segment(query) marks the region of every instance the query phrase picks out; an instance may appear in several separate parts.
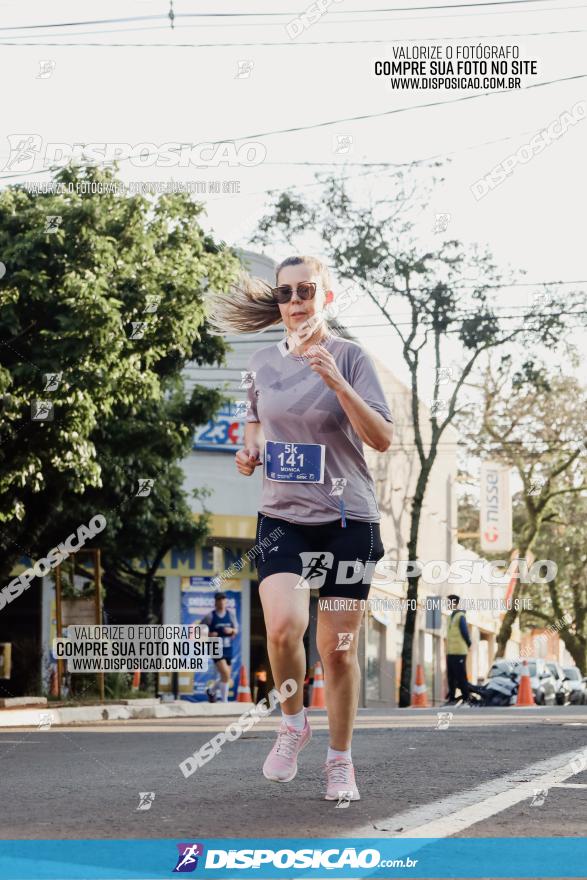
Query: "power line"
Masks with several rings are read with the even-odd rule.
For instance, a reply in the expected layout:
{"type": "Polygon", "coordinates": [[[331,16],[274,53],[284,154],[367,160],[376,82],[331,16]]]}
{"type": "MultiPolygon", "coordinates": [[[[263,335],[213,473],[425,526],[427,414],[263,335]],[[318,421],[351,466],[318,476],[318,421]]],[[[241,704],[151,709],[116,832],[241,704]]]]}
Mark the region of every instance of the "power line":
{"type": "MultiPolygon", "coordinates": [[[[367,329],[376,328],[380,329],[388,327],[392,329],[392,324],[387,324],[380,322],[369,324],[357,324],[349,325],[348,329],[353,331],[363,329],[367,329]]],[[[564,330],[579,329],[587,329],[585,323],[571,325],[566,325],[564,330]]],[[[446,335],[461,332],[461,327],[443,330],[442,335],[446,335]]],[[[246,339],[239,342],[239,345],[259,344],[257,340],[250,340],[246,339]]],[[[386,337],[390,334],[387,333],[383,334],[372,334],[365,338],[373,339],[386,337]]],[[[393,326],[411,326],[410,322],[401,323],[395,321],[393,326]]],[[[426,327],[430,328],[431,325],[420,325],[422,330],[426,327]]],[[[521,316],[517,315],[511,317],[520,318],[521,316]]],[[[587,314],[586,312],[576,314],[587,314]]],[[[501,319],[503,316],[496,316],[501,319]]]]}
{"type": "MultiPolygon", "coordinates": [[[[551,0],[483,0],[483,2],[463,3],[409,7],[380,8],[351,10],[336,10],[337,14],[347,15],[412,11],[431,11],[449,9],[471,8],[492,6],[496,7],[551,2],[551,0]]],[[[0,27],[0,32],[18,30],[37,30],[45,28],[74,27],[87,25],[116,24],[136,21],[168,19],[166,14],[143,16],[131,16],[122,18],[36,24],[32,25],[0,27]]],[[[175,13],[174,18],[216,18],[281,17],[288,16],[299,17],[300,9],[295,11],[271,12],[217,12],[175,13]]]]}
{"type": "MultiPolygon", "coordinates": [[[[402,43],[409,42],[486,40],[534,36],[580,34],[585,33],[586,29],[569,29],[571,30],[491,34],[479,34],[452,36],[413,37],[378,39],[326,40],[304,41],[291,40],[287,41],[231,42],[186,43],[156,42],[149,43],[79,42],[33,42],[0,42],[0,45],[10,47],[20,46],[27,47],[98,47],[117,48],[121,47],[144,48],[210,48],[229,47],[238,48],[261,47],[296,47],[402,43]]],[[[105,31],[102,33],[124,33],[137,29],[105,31]]],[[[157,27],[148,30],[164,29],[157,27]]],[[[88,32],[89,34],[102,32],[88,32]]],[[[74,36],[85,35],[81,33],[74,36]]]]}
{"type": "MultiPolygon", "coordinates": [[[[510,90],[502,89],[447,100],[409,106],[376,113],[347,117],[283,129],[252,133],[242,136],[212,141],[208,142],[210,146],[246,140],[251,140],[283,134],[288,134],[322,128],[343,123],[356,122],[377,118],[381,118],[417,110],[421,110],[458,103],[501,94],[512,94],[510,90]]],[[[586,78],[587,74],[580,74],[539,83],[531,84],[524,87],[523,91],[586,78]]],[[[127,161],[137,158],[145,159],[158,154],[152,152],[147,154],[143,153],[121,158],[117,161],[127,161]]],[[[6,180],[23,177],[22,173],[0,175],[0,180],[6,180]]],[[[29,175],[47,173],[47,168],[31,172],[25,172],[29,175]]],[[[416,163],[405,163],[410,166],[416,163]]],[[[196,144],[186,145],[192,147],[196,144]]]]}
{"type": "MultiPolygon", "coordinates": [[[[356,122],[374,118],[381,118],[406,112],[453,104],[491,96],[498,94],[512,94],[510,90],[502,89],[473,95],[469,95],[443,101],[432,102],[395,109],[372,114],[363,114],[351,117],[347,117],[301,126],[295,126],[285,129],[262,132],[250,133],[244,136],[229,140],[246,140],[271,136],[281,134],[288,134],[336,125],[343,123],[356,122]]],[[[565,82],[586,78],[587,74],[580,74],[539,83],[531,84],[524,87],[523,91],[565,82]]]]}

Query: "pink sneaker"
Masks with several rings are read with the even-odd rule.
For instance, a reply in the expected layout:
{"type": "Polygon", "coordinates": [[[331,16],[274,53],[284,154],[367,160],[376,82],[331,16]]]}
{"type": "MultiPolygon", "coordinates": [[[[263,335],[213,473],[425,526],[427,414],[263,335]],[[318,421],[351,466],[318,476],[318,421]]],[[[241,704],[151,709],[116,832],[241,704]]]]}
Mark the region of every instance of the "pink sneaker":
{"type": "Polygon", "coordinates": [[[305,728],[300,732],[289,726],[283,719],[278,732],[276,742],[265,761],[263,768],[263,774],[268,780],[285,783],[293,780],[297,773],[297,756],[309,741],[312,735],[310,726],[306,715],[305,728]]]}
{"type": "Polygon", "coordinates": [[[353,801],[361,799],[356,785],[354,769],[351,760],[343,758],[335,758],[325,763],[325,771],[327,779],[327,788],[325,798],[327,800],[342,800],[353,801]]]}

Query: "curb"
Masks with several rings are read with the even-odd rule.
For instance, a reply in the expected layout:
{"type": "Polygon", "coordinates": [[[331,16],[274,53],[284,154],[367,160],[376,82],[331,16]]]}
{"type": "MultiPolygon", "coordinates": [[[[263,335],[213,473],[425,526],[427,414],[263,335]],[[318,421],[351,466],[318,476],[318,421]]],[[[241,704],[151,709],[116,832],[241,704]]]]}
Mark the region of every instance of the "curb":
{"type": "Polygon", "coordinates": [[[124,703],[81,707],[66,707],[52,708],[50,704],[35,709],[27,708],[0,709],[0,728],[23,727],[39,727],[43,720],[42,715],[52,716],[47,727],[71,725],[104,721],[111,721],[137,719],[205,717],[240,716],[245,710],[242,703],[194,703],[182,700],[171,703],[161,703],[157,700],[137,700],[138,705],[133,705],[136,701],[128,701],[124,703]]]}

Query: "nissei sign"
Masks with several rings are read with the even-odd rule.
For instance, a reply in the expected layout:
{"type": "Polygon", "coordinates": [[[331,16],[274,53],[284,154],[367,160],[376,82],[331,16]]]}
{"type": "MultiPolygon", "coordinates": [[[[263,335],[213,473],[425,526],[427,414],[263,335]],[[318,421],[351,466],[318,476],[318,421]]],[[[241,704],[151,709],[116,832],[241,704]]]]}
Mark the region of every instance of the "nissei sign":
{"type": "Polygon", "coordinates": [[[510,551],[512,547],[512,505],[510,485],[510,468],[501,464],[493,463],[483,463],[481,467],[480,492],[480,537],[481,549],[485,552],[497,552],[510,551]]]}
{"type": "Polygon", "coordinates": [[[201,450],[235,452],[240,447],[244,445],[244,433],[246,409],[242,404],[230,403],[224,405],[218,412],[214,419],[210,419],[206,425],[196,428],[192,448],[201,450]]]}

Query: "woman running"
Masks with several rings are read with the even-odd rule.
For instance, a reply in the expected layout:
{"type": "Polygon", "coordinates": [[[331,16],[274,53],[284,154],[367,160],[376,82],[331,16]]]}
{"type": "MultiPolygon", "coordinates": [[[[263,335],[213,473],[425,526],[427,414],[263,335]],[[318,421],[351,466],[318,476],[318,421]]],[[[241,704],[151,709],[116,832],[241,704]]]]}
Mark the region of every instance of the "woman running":
{"type": "Polygon", "coordinates": [[[209,319],[219,329],[234,333],[253,332],[283,322],[286,334],[283,342],[260,348],[248,361],[248,407],[245,429],[245,447],[235,454],[238,473],[248,477],[263,466],[262,501],[257,519],[256,546],[259,589],[267,633],[268,651],[275,686],[294,678],[298,690],[282,704],[282,721],[275,743],[262,768],[266,779],[287,783],[296,776],[298,755],[311,738],[310,724],[303,704],[303,684],[307,666],[303,638],[309,622],[310,588],[319,588],[317,646],[323,667],[330,740],[325,766],[327,799],[359,799],[351,755],[351,741],[358,702],[360,674],[357,652],[360,626],[375,564],[384,555],[379,526],[380,517],[373,481],[364,459],[362,443],[381,452],[387,450],[392,440],[392,418],[373,364],[359,345],[329,332],[324,306],[334,300],[327,269],[318,259],[298,255],[284,260],[277,268],[275,289],[255,279],[229,293],[214,297],[214,315],[209,319]],[[260,542],[278,527],[277,536],[268,547],[260,542]]]}

